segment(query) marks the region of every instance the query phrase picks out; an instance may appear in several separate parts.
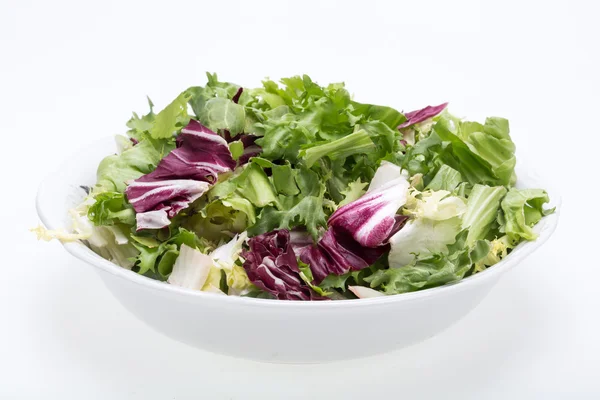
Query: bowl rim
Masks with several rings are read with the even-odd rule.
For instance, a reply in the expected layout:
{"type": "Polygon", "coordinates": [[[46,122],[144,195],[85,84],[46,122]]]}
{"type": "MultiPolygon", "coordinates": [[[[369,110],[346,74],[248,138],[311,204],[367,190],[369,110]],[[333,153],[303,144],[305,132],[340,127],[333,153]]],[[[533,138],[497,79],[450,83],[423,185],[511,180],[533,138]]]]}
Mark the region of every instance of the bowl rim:
{"type": "MultiPolygon", "coordinates": [[[[500,276],[531,254],[551,237],[557,227],[562,201],[561,195],[556,189],[539,178],[531,168],[526,168],[527,174],[539,187],[546,188],[551,194],[551,205],[556,208],[554,213],[544,217],[538,226],[544,225],[537,240],[520,243],[505,259],[481,272],[458,281],[435,287],[412,292],[362,299],[350,299],[342,301],[285,301],[246,297],[222,295],[179,287],[138,274],[103,258],[80,241],[61,243],[66,250],[76,258],[119,278],[124,279],[151,291],[174,295],[189,299],[222,302],[226,304],[267,307],[306,308],[313,309],[350,308],[394,303],[398,302],[419,300],[428,297],[466,289],[472,286],[500,276]]],[[[57,229],[62,227],[53,223],[47,212],[45,199],[53,193],[51,189],[51,181],[64,170],[72,166],[72,162],[65,161],[56,169],[45,177],[39,185],[36,198],[36,209],[41,222],[49,229],[57,229]]],[[[76,155],[80,155],[88,148],[96,144],[106,141],[109,137],[104,137],[81,149],[76,155]]],[[[72,160],[77,157],[71,157],[66,160],[72,160]]]]}

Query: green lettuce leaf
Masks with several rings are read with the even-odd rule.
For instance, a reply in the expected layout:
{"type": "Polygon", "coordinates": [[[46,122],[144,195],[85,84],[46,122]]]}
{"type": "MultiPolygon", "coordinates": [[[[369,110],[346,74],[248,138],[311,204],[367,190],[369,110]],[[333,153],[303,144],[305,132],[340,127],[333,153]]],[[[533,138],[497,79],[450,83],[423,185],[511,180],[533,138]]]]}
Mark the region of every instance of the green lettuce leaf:
{"type": "Polygon", "coordinates": [[[467,205],[467,210],[463,217],[462,227],[469,230],[467,238],[467,244],[470,244],[477,240],[484,239],[492,224],[496,220],[500,207],[500,202],[508,190],[502,186],[491,187],[478,184],[474,186],[469,195],[467,205]]]}
{"type": "Polygon", "coordinates": [[[369,286],[369,284],[366,280],[366,278],[372,275],[377,271],[387,269],[386,263],[380,259],[374,264],[368,267],[358,271],[350,271],[341,275],[329,275],[318,285],[323,290],[330,293],[337,293],[342,292],[346,297],[351,298],[356,297],[348,293],[348,286],[369,286]]]}
{"type": "Polygon", "coordinates": [[[472,248],[465,245],[467,232],[463,231],[456,238],[453,245],[449,246],[447,254],[438,253],[415,259],[412,264],[399,268],[391,268],[377,271],[372,275],[365,278],[371,288],[379,290],[388,295],[410,292],[443,285],[460,280],[472,269],[473,265],[485,257],[489,251],[489,244],[485,241],[478,241],[472,248]]]}
{"type": "Polygon", "coordinates": [[[395,235],[389,240],[392,244],[392,249],[389,255],[390,266],[394,268],[400,268],[411,263],[419,254],[424,256],[439,252],[444,254],[448,245],[454,243],[456,234],[461,230],[461,219],[457,217],[442,220],[420,219],[410,221],[395,235]]]}
{"type": "Polygon", "coordinates": [[[347,157],[354,154],[362,153],[366,153],[374,149],[375,145],[371,139],[367,131],[363,130],[358,131],[339,139],[327,143],[321,144],[313,145],[300,151],[299,156],[303,160],[307,167],[310,167],[319,159],[326,156],[333,160],[347,157]]]}
{"type": "Polygon", "coordinates": [[[286,163],[282,165],[274,165],[271,167],[273,184],[279,194],[290,196],[294,196],[300,193],[300,189],[299,189],[295,179],[295,173],[290,164],[286,163]]]}
{"type": "Polygon", "coordinates": [[[135,266],[139,274],[144,275],[150,272],[155,272],[155,265],[159,256],[161,255],[164,250],[166,246],[156,247],[146,247],[137,243],[131,243],[140,253],[136,258],[135,266]]]}
{"type": "Polygon", "coordinates": [[[300,191],[296,182],[295,178],[298,171],[292,169],[291,164],[287,161],[281,165],[275,164],[268,160],[258,157],[254,157],[251,162],[258,165],[263,168],[270,168],[272,175],[272,183],[277,193],[289,196],[297,195],[300,191]]]}
{"type": "Polygon", "coordinates": [[[326,291],[321,287],[313,283],[314,279],[310,266],[306,264],[299,260],[298,259],[298,264],[300,271],[300,275],[301,279],[313,289],[318,295],[326,297],[332,293],[326,291]]]}
{"type": "Polygon", "coordinates": [[[362,195],[366,193],[366,189],[370,182],[361,182],[360,177],[354,181],[349,183],[348,186],[342,193],[344,195],[344,199],[338,203],[339,208],[344,205],[348,204],[359,199],[362,195]]]}
{"type": "MultiPolygon", "coordinates": [[[[254,236],[277,229],[290,229],[296,227],[305,227],[315,240],[319,235],[319,228],[326,226],[326,215],[324,211],[324,197],[325,187],[317,173],[304,167],[300,167],[284,173],[290,174],[298,195],[280,195],[274,205],[269,205],[263,208],[258,217],[256,224],[248,228],[248,236],[254,236]]],[[[292,191],[293,187],[290,182],[285,185],[282,181],[277,186],[279,192],[283,192],[286,186],[292,191]]],[[[259,168],[259,164],[268,165],[268,161],[256,158],[250,163],[259,168]]],[[[267,178],[265,185],[274,188],[273,184],[267,178]]],[[[241,179],[237,185],[245,185],[241,179]]],[[[252,202],[255,206],[260,207],[257,203],[252,202]]],[[[237,189],[242,193],[245,189],[237,189]]]]}
{"type": "MultiPolygon", "coordinates": [[[[188,88],[187,91],[190,95],[189,103],[193,111],[197,118],[200,118],[207,102],[211,99],[217,97],[225,99],[232,99],[241,86],[232,83],[219,81],[216,74],[207,73],[207,84],[203,87],[197,86],[188,88]]],[[[245,104],[251,99],[246,90],[244,91],[237,104],[245,104]]],[[[205,125],[206,125],[206,121],[202,121],[205,125]]]]}
{"type": "Polygon", "coordinates": [[[232,194],[224,198],[213,200],[200,209],[198,213],[190,217],[184,224],[186,228],[191,230],[200,236],[216,243],[229,238],[235,234],[243,232],[256,221],[255,208],[248,200],[236,194],[232,194]]]}
{"type": "Polygon", "coordinates": [[[516,174],[513,172],[516,164],[515,150],[515,146],[510,137],[508,120],[497,117],[488,117],[484,125],[466,121],[461,124],[461,135],[473,151],[482,157],[491,164],[493,173],[498,177],[500,183],[504,185],[513,185],[516,181],[516,174]]]}
{"type": "Polygon", "coordinates": [[[147,98],[150,110],[148,114],[139,117],[137,113],[134,112],[132,117],[126,124],[127,127],[130,128],[127,133],[129,137],[133,138],[139,141],[146,135],[148,135],[154,124],[155,116],[156,116],[153,111],[154,104],[152,102],[149,97],[147,98]]]}
{"type": "Polygon", "coordinates": [[[430,182],[440,167],[441,163],[439,156],[445,149],[439,136],[434,132],[428,136],[419,141],[413,146],[409,146],[406,150],[404,154],[397,154],[402,168],[408,171],[411,176],[418,174],[422,174],[426,183],[430,182]]]}
{"type": "Polygon", "coordinates": [[[114,225],[115,223],[119,223],[131,226],[135,225],[135,213],[133,209],[126,201],[123,193],[115,192],[103,192],[94,197],[95,202],[90,207],[88,211],[88,218],[96,225],[114,225]]]}
{"type": "Polygon", "coordinates": [[[124,192],[127,182],[135,179],[154,170],[162,158],[174,148],[175,144],[173,140],[156,140],[148,138],[141,141],[136,145],[124,151],[118,155],[111,155],[103,159],[100,163],[97,170],[97,183],[94,189],[94,193],[107,192],[124,192]]]}
{"type": "MultiPolygon", "coordinates": [[[[391,128],[381,121],[367,121],[356,126],[355,130],[365,130],[376,145],[376,151],[372,151],[367,153],[371,161],[376,164],[383,158],[399,151],[402,147],[400,142],[401,138],[400,132],[396,129],[391,128]]],[[[377,168],[378,164],[373,166],[377,168]]]]}
{"type": "Polygon", "coordinates": [[[166,280],[170,274],[174,264],[179,254],[179,250],[184,244],[192,248],[197,249],[204,253],[211,249],[211,244],[204,238],[200,238],[194,233],[184,228],[180,227],[175,234],[165,241],[160,242],[151,237],[138,236],[132,235],[132,244],[140,253],[135,260],[135,268],[139,274],[145,275],[160,280],[166,280]]]}
{"type": "Polygon", "coordinates": [[[406,117],[401,113],[391,107],[368,104],[364,104],[355,102],[352,102],[353,109],[351,114],[363,118],[367,121],[379,121],[381,122],[391,129],[396,130],[399,125],[406,121],[406,117]]]}
{"type": "Polygon", "coordinates": [[[509,239],[514,243],[522,239],[529,240],[535,240],[538,235],[533,231],[532,227],[540,221],[542,217],[552,213],[555,209],[544,209],[544,204],[550,201],[548,195],[544,190],[538,189],[519,189],[511,188],[501,202],[501,207],[503,212],[500,217],[501,221],[501,232],[505,232],[509,239]]]}
{"type": "Polygon", "coordinates": [[[220,97],[216,97],[207,100],[204,104],[203,108],[199,111],[198,117],[202,123],[215,132],[219,130],[228,130],[234,136],[243,131],[246,121],[245,111],[243,106],[235,103],[232,100],[220,97]]]}
{"type": "Polygon", "coordinates": [[[502,259],[507,256],[509,249],[513,247],[506,235],[499,238],[493,239],[491,242],[486,240],[476,242],[484,242],[488,245],[489,249],[486,255],[476,262],[474,268],[473,273],[477,273],[483,271],[488,267],[496,264],[502,259]]]}
{"type": "Polygon", "coordinates": [[[281,210],[277,210],[272,207],[267,207],[263,209],[259,216],[257,223],[248,229],[249,236],[254,236],[271,231],[275,229],[291,229],[295,227],[305,227],[315,240],[319,237],[319,227],[326,227],[326,216],[323,210],[323,199],[315,196],[308,196],[302,198],[299,202],[288,208],[281,210]]]}
{"type": "Polygon", "coordinates": [[[165,139],[173,137],[176,132],[188,124],[190,118],[189,118],[187,110],[187,104],[192,95],[186,91],[184,91],[174,100],[155,116],[153,125],[150,131],[151,137],[155,139],[165,139]]]}
{"type": "Polygon", "coordinates": [[[439,157],[441,161],[459,172],[472,184],[511,185],[517,180],[514,171],[516,159],[514,154],[515,148],[509,134],[508,120],[495,117],[487,118],[484,125],[474,122],[460,120],[446,113],[442,113],[433,128],[435,132],[443,142],[447,142],[443,151],[439,152],[439,157]]]}
{"type": "Polygon", "coordinates": [[[353,132],[352,118],[349,113],[342,110],[350,110],[350,97],[342,84],[332,84],[326,87],[322,87],[313,82],[307,75],[281,79],[284,87],[280,88],[274,81],[263,81],[264,91],[272,96],[266,100],[273,105],[280,107],[285,104],[287,113],[283,114],[273,115],[257,125],[261,130],[264,137],[256,141],[263,149],[262,156],[270,160],[285,159],[293,163],[297,162],[298,153],[303,145],[321,141],[327,142],[339,139],[353,132]]]}
{"type": "Polygon", "coordinates": [[[278,205],[279,203],[275,189],[262,168],[254,162],[250,162],[239,176],[232,178],[230,183],[236,185],[236,191],[252,203],[255,207],[264,207],[268,205],[278,205]]]}
{"type": "Polygon", "coordinates": [[[442,165],[427,186],[426,189],[436,191],[441,190],[445,190],[451,192],[455,190],[462,181],[462,177],[460,173],[456,170],[452,168],[447,165],[442,165]]]}
{"type": "Polygon", "coordinates": [[[460,172],[463,177],[472,184],[496,184],[500,182],[497,176],[495,175],[489,162],[471,150],[468,144],[463,141],[460,136],[460,122],[453,117],[442,114],[442,116],[433,127],[435,132],[443,142],[447,142],[444,147],[444,151],[439,152],[439,157],[441,161],[456,170],[460,172]]]}
{"type": "Polygon", "coordinates": [[[283,159],[296,163],[301,146],[316,141],[316,135],[317,125],[308,119],[304,120],[301,116],[297,116],[290,113],[276,119],[271,119],[258,126],[264,131],[264,136],[255,142],[262,148],[261,155],[270,160],[278,160],[283,159]]]}
{"type": "Polygon", "coordinates": [[[238,140],[239,141],[234,141],[229,143],[229,149],[231,153],[233,160],[237,161],[243,153],[244,149],[244,146],[242,142],[238,140]]]}

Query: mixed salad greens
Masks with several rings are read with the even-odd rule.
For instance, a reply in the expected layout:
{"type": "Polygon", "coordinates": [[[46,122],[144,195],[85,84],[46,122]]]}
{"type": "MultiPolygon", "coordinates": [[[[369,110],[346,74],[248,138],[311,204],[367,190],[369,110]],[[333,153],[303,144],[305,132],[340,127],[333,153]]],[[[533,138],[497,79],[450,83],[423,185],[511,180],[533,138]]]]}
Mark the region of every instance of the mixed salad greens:
{"type": "Polygon", "coordinates": [[[117,154],[106,157],[97,168],[97,181],[81,205],[72,210],[73,232],[35,229],[41,239],[82,240],[99,255],[139,274],[182,287],[221,294],[292,300],[313,300],[361,298],[404,293],[447,284],[482,271],[507,256],[520,241],[536,239],[532,226],[551,211],[544,208],[549,196],[541,189],[515,189],[515,146],[510,137],[508,120],[492,116],[483,123],[464,121],[448,113],[445,104],[405,113],[389,107],[355,102],[341,83],[321,87],[305,75],[282,79],[281,85],[266,79],[261,88],[251,89],[218,80],[216,74],[209,74],[205,87],[190,87],[157,114],[151,101],[147,115],[134,114],[127,124],[127,136],[117,136],[117,154]]]}

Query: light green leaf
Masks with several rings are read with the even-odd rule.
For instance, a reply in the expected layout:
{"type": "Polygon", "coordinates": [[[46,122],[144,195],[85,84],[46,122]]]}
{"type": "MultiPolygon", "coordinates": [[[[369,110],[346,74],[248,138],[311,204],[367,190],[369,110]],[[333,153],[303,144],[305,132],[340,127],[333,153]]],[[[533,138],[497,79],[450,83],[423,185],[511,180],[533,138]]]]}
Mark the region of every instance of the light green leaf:
{"type": "Polygon", "coordinates": [[[344,198],[337,206],[340,207],[350,203],[359,199],[362,195],[366,193],[365,188],[370,184],[367,182],[361,182],[360,177],[356,181],[350,182],[346,190],[342,191],[344,198]]]}
{"type": "Polygon", "coordinates": [[[313,283],[314,279],[310,266],[306,264],[299,260],[298,259],[298,264],[300,271],[300,276],[303,281],[313,290],[319,295],[325,297],[329,296],[331,293],[318,286],[313,283]]]}
{"type": "Polygon", "coordinates": [[[276,164],[263,158],[258,157],[254,157],[251,162],[263,168],[270,168],[272,173],[272,181],[275,188],[278,193],[289,196],[297,195],[300,191],[295,181],[297,175],[300,171],[292,169],[291,165],[287,160],[283,165],[276,164]]]}
{"type": "Polygon", "coordinates": [[[239,211],[245,214],[247,219],[247,225],[251,225],[255,223],[256,220],[255,209],[251,202],[244,198],[239,197],[235,196],[232,196],[225,199],[221,200],[221,202],[224,206],[229,207],[234,210],[239,211]]]}
{"type": "Polygon", "coordinates": [[[544,216],[552,213],[555,209],[545,210],[543,205],[549,201],[548,195],[544,190],[538,189],[516,189],[514,188],[509,190],[501,203],[501,207],[503,212],[503,220],[504,224],[501,228],[513,242],[517,242],[522,239],[529,240],[537,239],[537,235],[532,228],[544,216]]]}
{"type": "Polygon", "coordinates": [[[353,108],[352,114],[366,119],[367,120],[375,120],[380,121],[390,128],[395,130],[401,124],[406,121],[406,117],[401,113],[391,107],[368,104],[363,104],[355,102],[352,102],[353,108]]]}
{"type": "Polygon", "coordinates": [[[491,187],[477,184],[473,188],[469,196],[467,204],[467,210],[464,216],[462,225],[464,229],[468,229],[469,233],[467,239],[467,244],[470,244],[479,239],[483,239],[486,235],[497,216],[500,206],[500,202],[508,190],[502,186],[491,187]]]}
{"type": "Polygon", "coordinates": [[[377,271],[372,275],[365,278],[371,288],[382,291],[387,295],[409,292],[439,286],[460,280],[486,255],[489,244],[484,241],[477,241],[472,249],[465,245],[467,232],[463,231],[455,237],[454,244],[448,247],[446,254],[437,253],[415,259],[411,264],[401,268],[391,268],[377,271]]]}
{"type": "Polygon", "coordinates": [[[515,147],[509,135],[508,121],[504,119],[495,117],[487,118],[484,125],[469,121],[461,121],[444,111],[433,128],[437,135],[444,141],[450,143],[443,151],[439,152],[440,159],[446,164],[458,171],[472,184],[511,185],[517,180],[514,173],[515,161],[515,147]]]}
{"type": "Polygon", "coordinates": [[[150,131],[150,135],[155,139],[162,139],[171,138],[176,132],[187,124],[189,120],[187,109],[187,104],[192,95],[185,91],[184,91],[174,100],[156,115],[153,126],[150,131]]]}
{"type": "Polygon", "coordinates": [[[342,138],[326,143],[301,150],[299,156],[305,163],[307,167],[310,167],[319,159],[326,156],[333,160],[340,158],[344,158],[354,154],[362,153],[366,153],[375,148],[375,145],[371,139],[367,131],[363,130],[359,130],[351,134],[342,138]]]}
{"type": "Polygon", "coordinates": [[[309,121],[300,121],[300,117],[290,113],[278,119],[267,120],[261,127],[264,131],[263,136],[255,142],[262,148],[261,156],[271,160],[277,160],[284,159],[294,163],[297,161],[298,153],[302,145],[313,142],[316,138],[316,134],[317,126],[309,121]]]}
{"type": "Polygon", "coordinates": [[[407,170],[411,176],[421,173],[426,179],[428,178],[427,182],[433,178],[433,176],[439,167],[439,163],[436,161],[445,150],[442,144],[440,137],[434,132],[425,138],[419,141],[413,146],[409,146],[404,154],[399,160],[403,169],[407,170]]]}
{"type": "Polygon", "coordinates": [[[426,188],[427,189],[436,191],[439,190],[454,191],[458,185],[462,182],[462,177],[460,173],[454,169],[447,165],[442,165],[426,188]]]}
{"type": "Polygon", "coordinates": [[[243,153],[244,151],[244,146],[242,142],[240,141],[234,141],[229,143],[229,149],[231,153],[233,160],[238,160],[243,153]]]}
{"type": "Polygon", "coordinates": [[[455,238],[462,228],[462,216],[466,210],[466,206],[463,200],[455,196],[450,196],[448,191],[423,192],[420,197],[407,203],[405,212],[414,217],[407,222],[403,228],[390,238],[391,249],[388,257],[390,268],[400,268],[413,262],[417,256],[422,257],[427,257],[433,254],[447,254],[449,245],[455,243],[455,238]]]}
{"type": "MultiPolygon", "coordinates": [[[[366,277],[370,276],[375,272],[383,268],[387,269],[383,262],[377,261],[376,263],[368,267],[358,271],[350,271],[341,275],[335,275],[331,274],[324,278],[322,282],[318,285],[324,290],[333,293],[338,293],[337,290],[341,290],[343,292],[347,292],[348,286],[353,285],[369,286],[365,279],[366,277]]],[[[353,297],[347,293],[348,298],[353,297]]]]}
{"type": "Polygon", "coordinates": [[[230,99],[219,97],[215,97],[206,101],[199,115],[200,121],[213,131],[222,130],[227,130],[234,136],[243,131],[245,124],[245,111],[243,106],[235,103],[230,99]]]}
{"type": "Polygon", "coordinates": [[[489,162],[472,150],[460,137],[460,125],[452,118],[443,115],[440,119],[434,126],[434,130],[442,141],[449,143],[449,147],[439,153],[439,156],[443,162],[461,173],[462,176],[472,184],[494,184],[501,183],[499,178],[495,175],[489,162]]]}
{"type": "Polygon", "coordinates": [[[480,272],[484,270],[488,267],[496,264],[508,254],[508,249],[513,247],[506,235],[499,238],[495,239],[490,242],[486,240],[477,242],[486,242],[488,249],[488,253],[475,262],[474,273],[480,272]]]}
{"type": "Polygon", "coordinates": [[[456,235],[461,231],[461,217],[455,217],[444,220],[434,220],[422,218],[414,220],[409,220],[403,228],[390,239],[391,249],[388,259],[391,268],[399,268],[408,265],[415,260],[416,256],[426,257],[436,253],[446,253],[448,245],[454,243],[456,235]]]}
{"type": "Polygon", "coordinates": [[[135,213],[133,209],[126,201],[123,193],[115,192],[103,192],[98,194],[94,197],[95,203],[91,205],[88,211],[88,218],[96,225],[113,225],[117,223],[133,226],[135,223],[135,213]]]}
{"type": "Polygon", "coordinates": [[[135,235],[130,235],[131,239],[140,244],[149,248],[154,248],[159,246],[160,242],[154,238],[152,237],[139,236],[135,235]]]}
{"type": "Polygon", "coordinates": [[[211,247],[204,238],[201,239],[192,232],[180,227],[171,237],[164,241],[160,242],[156,238],[131,234],[132,244],[140,253],[136,258],[135,264],[138,268],[138,273],[144,275],[157,279],[164,280],[168,277],[179,254],[179,249],[185,244],[191,248],[206,251],[211,247]]]}
{"type": "Polygon", "coordinates": [[[251,283],[243,267],[238,265],[234,265],[229,271],[226,271],[226,282],[229,289],[228,292],[229,295],[242,295],[247,293],[256,287],[251,283]]]}
{"type": "Polygon", "coordinates": [[[140,117],[134,112],[132,117],[126,124],[126,126],[131,129],[127,132],[128,136],[133,138],[139,141],[144,137],[147,133],[148,135],[154,124],[155,115],[153,111],[154,104],[152,102],[149,97],[147,98],[150,109],[149,113],[140,117]]]}
{"type": "Polygon", "coordinates": [[[209,203],[201,209],[199,213],[192,216],[185,223],[185,227],[195,232],[200,236],[216,243],[229,238],[235,234],[243,232],[251,224],[253,224],[256,218],[254,206],[246,199],[236,194],[222,199],[218,199],[209,203]]]}
{"type": "Polygon", "coordinates": [[[381,121],[369,121],[369,122],[358,124],[354,131],[365,130],[376,145],[376,151],[371,153],[375,156],[376,160],[382,159],[385,155],[399,150],[401,135],[399,131],[391,128],[381,121]]]}
{"type": "Polygon", "coordinates": [[[124,192],[127,182],[135,179],[154,170],[162,158],[167,154],[175,147],[174,142],[164,141],[166,140],[156,141],[149,139],[145,139],[135,146],[122,152],[120,155],[111,155],[103,159],[100,163],[97,170],[97,183],[94,189],[94,193],[107,192],[124,192]]]}
{"type": "Polygon", "coordinates": [[[140,253],[137,258],[136,264],[139,268],[138,273],[142,275],[150,271],[155,272],[155,265],[158,258],[161,254],[164,247],[159,247],[149,248],[144,246],[137,243],[131,243],[140,253]]]}
{"type": "Polygon", "coordinates": [[[371,276],[366,278],[372,288],[379,288],[388,295],[409,292],[442,285],[455,281],[461,278],[465,271],[463,272],[464,266],[458,266],[443,255],[436,255],[418,260],[415,264],[399,268],[392,268],[385,270],[378,271],[371,276]]]}
{"type": "Polygon", "coordinates": [[[249,200],[255,207],[264,207],[268,205],[278,205],[278,202],[275,190],[262,168],[254,163],[249,163],[240,175],[232,179],[232,183],[237,184],[237,192],[242,196],[249,200]]]}
{"type": "Polygon", "coordinates": [[[160,259],[157,265],[157,271],[161,276],[166,278],[171,274],[174,264],[176,260],[179,255],[179,251],[176,245],[171,244],[165,247],[165,250],[160,259]]]}
{"type": "Polygon", "coordinates": [[[516,163],[515,150],[515,146],[510,137],[508,121],[504,118],[493,117],[487,118],[482,130],[467,133],[466,141],[470,144],[471,149],[490,163],[494,173],[499,179],[501,184],[505,185],[514,184],[516,177],[514,170],[516,163]]]}

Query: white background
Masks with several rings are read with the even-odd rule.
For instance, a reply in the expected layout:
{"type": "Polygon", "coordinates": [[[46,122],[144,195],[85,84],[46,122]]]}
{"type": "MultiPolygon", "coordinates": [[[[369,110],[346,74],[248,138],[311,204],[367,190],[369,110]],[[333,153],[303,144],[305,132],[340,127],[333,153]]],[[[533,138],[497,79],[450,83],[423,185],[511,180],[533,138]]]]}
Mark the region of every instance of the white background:
{"type": "Polygon", "coordinates": [[[600,398],[600,271],[598,231],[599,105],[600,80],[598,11],[591,1],[360,1],[220,1],[158,2],[0,1],[0,116],[2,148],[0,155],[0,398],[81,399],[326,399],[401,398],[521,399],[600,398]],[[509,118],[519,157],[562,188],[564,205],[557,233],[544,247],[504,278],[474,312],[442,334],[423,343],[379,357],[324,365],[269,365],[217,356],[176,343],[154,332],[128,314],[103,287],[92,268],[70,257],[58,243],[38,243],[27,229],[38,224],[33,202],[40,179],[83,145],[94,139],[123,132],[132,110],[146,112],[146,94],[161,108],[187,86],[205,83],[204,71],[217,71],[220,78],[256,87],[262,78],[306,73],[319,82],[345,81],[358,100],[390,105],[406,110],[450,100],[453,113],[474,118],[495,114],[509,118]]]}

